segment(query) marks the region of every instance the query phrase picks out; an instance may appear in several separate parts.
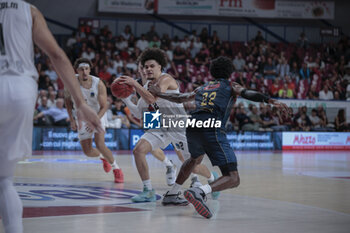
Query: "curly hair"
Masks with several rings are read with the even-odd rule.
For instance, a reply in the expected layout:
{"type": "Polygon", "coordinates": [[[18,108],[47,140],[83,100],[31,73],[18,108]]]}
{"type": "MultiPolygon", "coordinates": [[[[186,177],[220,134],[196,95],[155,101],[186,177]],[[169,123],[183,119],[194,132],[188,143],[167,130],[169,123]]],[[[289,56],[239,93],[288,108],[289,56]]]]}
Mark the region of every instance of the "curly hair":
{"type": "Polygon", "coordinates": [[[150,60],[154,60],[160,65],[162,70],[167,66],[167,57],[163,50],[156,48],[148,48],[142,52],[138,60],[140,61],[142,66],[144,66],[146,61],[150,60]]]}
{"type": "Polygon", "coordinates": [[[77,69],[79,66],[79,64],[84,63],[86,63],[90,65],[90,68],[92,68],[92,63],[89,59],[85,58],[81,58],[77,59],[74,63],[74,69],[77,69]]]}
{"type": "Polygon", "coordinates": [[[212,61],[210,67],[210,72],[212,76],[216,79],[228,79],[231,75],[233,71],[233,64],[230,58],[221,56],[213,60],[212,61]]]}

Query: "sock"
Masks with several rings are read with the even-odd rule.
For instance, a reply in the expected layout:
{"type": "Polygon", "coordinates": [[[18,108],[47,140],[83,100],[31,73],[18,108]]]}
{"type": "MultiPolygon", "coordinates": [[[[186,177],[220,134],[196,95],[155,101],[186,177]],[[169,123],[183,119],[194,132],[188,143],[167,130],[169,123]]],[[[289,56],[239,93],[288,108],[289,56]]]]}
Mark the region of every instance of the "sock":
{"type": "Polygon", "coordinates": [[[204,185],[200,187],[199,188],[203,190],[206,195],[212,192],[211,186],[209,184],[205,184],[207,185],[204,185]]]}
{"type": "Polygon", "coordinates": [[[0,180],[0,215],[2,219],[3,225],[5,229],[5,232],[23,232],[22,215],[23,210],[22,203],[17,192],[13,186],[12,177],[1,177],[0,180]]]}
{"type": "Polygon", "coordinates": [[[100,159],[105,159],[101,153],[100,156],[99,154],[100,159]]]}
{"type": "Polygon", "coordinates": [[[173,164],[166,156],[165,159],[162,161],[165,166],[169,167],[173,166],[173,164]]]}
{"type": "Polygon", "coordinates": [[[191,173],[191,178],[197,178],[198,181],[198,175],[193,173],[191,173]]]}
{"type": "Polygon", "coordinates": [[[178,194],[179,190],[180,192],[182,188],[182,185],[175,183],[172,188],[168,193],[169,194],[178,194]]]}
{"type": "Polygon", "coordinates": [[[145,187],[149,190],[152,190],[152,186],[150,178],[149,180],[146,180],[142,181],[142,182],[144,186],[145,187]]]}
{"type": "Polygon", "coordinates": [[[209,185],[210,183],[214,182],[215,178],[212,172],[210,173],[211,175],[209,179],[208,180],[209,185]]]}
{"type": "Polygon", "coordinates": [[[114,161],[111,165],[113,169],[120,169],[120,168],[116,162],[115,158],[114,161]]]}

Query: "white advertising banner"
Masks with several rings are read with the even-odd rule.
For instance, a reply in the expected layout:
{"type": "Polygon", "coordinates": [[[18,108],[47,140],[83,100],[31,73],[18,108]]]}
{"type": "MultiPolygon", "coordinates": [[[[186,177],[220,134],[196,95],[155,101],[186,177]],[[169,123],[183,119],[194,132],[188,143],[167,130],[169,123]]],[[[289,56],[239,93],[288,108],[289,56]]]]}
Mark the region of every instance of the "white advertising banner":
{"type": "Polygon", "coordinates": [[[218,14],[217,7],[217,1],[213,0],[181,0],[183,1],[175,0],[159,0],[158,3],[158,13],[160,14],[181,15],[216,15],[218,14]]]}
{"type": "Polygon", "coordinates": [[[313,19],[334,19],[335,6],[333,1],[302,1],[280,0],[276,0],[276,4],[275,15],[274,17],[283,18],[292,18],[313,19]]]}
{"type": "Polygon", "coordinates": [[[275,7],[275,0],[217,0],[219,4],[218,5],[218,14],[221,16],[225,16],[246,17],[274,17],[276,8],[275,7]]]}
{"type": "Polygon", "coordinates": [[[108,12],[129,13],[135,14],[139,13],[144,14],[149,13],[153,13],[155,8],[154,3],[155,5],[154,0],[99,0],[98,3],[98,11],[101,12],[108,12]]]}
{"type": "Polygon", "coordinates": [[[282,149],[285,150],[350,150],[350,133],[342,132],[282,132],[282,149]]]}

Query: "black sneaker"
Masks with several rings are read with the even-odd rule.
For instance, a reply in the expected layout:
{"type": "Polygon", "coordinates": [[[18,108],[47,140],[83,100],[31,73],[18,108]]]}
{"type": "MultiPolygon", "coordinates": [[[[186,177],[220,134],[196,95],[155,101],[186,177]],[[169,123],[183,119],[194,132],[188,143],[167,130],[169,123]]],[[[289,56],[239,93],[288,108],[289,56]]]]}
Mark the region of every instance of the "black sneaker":
{"type": "Polygon", "coordinates": [[[162,205],[170,205],[185,206],[189,204],[189,202],[183,198],[182,198],[178,196],[182,193],[180,192],[176,193],[178,194],[167,194],[170,192],[168,191],[164,196],[162,201],[162,205]]]}
{"type": "Polygon", "coordinates": [[[204,192],[199,188],[195,187],[189,189],[184,192],[184,196],[195,208],[198,213],[202,216],[206,218],[210,218],[212,217],[212,213],[211,212],[204,202],[206,202],[204,200],[206,196],[204,192]]]}

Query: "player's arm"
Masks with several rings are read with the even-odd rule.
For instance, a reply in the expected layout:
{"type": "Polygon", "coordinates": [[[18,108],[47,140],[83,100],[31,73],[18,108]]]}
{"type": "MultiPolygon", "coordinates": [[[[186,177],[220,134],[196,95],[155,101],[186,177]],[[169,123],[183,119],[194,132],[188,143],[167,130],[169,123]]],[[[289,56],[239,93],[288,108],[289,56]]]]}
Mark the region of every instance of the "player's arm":
{"type": "Polygon", "coordinates": [[[157,85],[151,85],[153,86],[149,86],[149,91],[154,95],[160,98],[168,100],[172,102],[181,103],[190,101],[194,100],[196,94],[196,90],[190,93],[163,93],[161,92],[161,88],[157,85]]]}
{"type": "Polygon", "coordinates": [[[59,76],[62,80],[65,86],[71,94],[76,104],[77,108],[77,115],[79,119],[84,120],[98,130],[98,131],[103,132],[103,130],[100,121],[97,116],[92,109],[88,107],[84,100],[77,80],[73,78],[75,74],[72,66],[69,60],[63,51],[58,45],[56,41],[48,28],[45,20],[43,16],[38,9],[31,5],[31,13],[33,22],[32,31],[33,39],[34,43],[48,55],[55,68],[55,69],[59,76]]]}
{"type": "Polygon", "coordinates": [[[105,113],[108,109],[107,98],[107,94],[106,87],[102,81],[99,81],[98,88],[98,100],[100,107],[100,109],[98,113],[99,118],[102,118],[105,113]]]}
{"type": "Polygon", "coordinates": [[[142,108],[146,107],[141,103],[143,102],[141,98],[138,101],[136,106],[131,100],[132,98],[131,94],[129,97],[125,98],[122,99],[122,100],[126,105],[132,114],[137,118],[141,119],[142,117],[142,108]]]}
{"type": "Polygon", "coordinates": [[[239,84],[235,82],[234,82],[232,86],[234,94],[237,96],[238,95],[246,99],[256,102],[263,102],[274,105],[275,106],[279,108],[281,108],[282,111],[287,114],[291,114],[287,105],[274,99],[273,99],[266,95],[256,91],[246,89],[239,84]]]}
{"type": "Polygon", "coordinates": [[[121,83],[127,84],[134,87],[137,93],[145,100],[147,104],[152,104],[156,101],[156,97],[152,95],[149,91],[142,86],[135,80],[132,78],[128,76],[121,76],[120,79],[122,80],[121,83]]]}
{"type": "Polygon", "coordinates": [[[76,124],[75,120],[73,116],[72,110],[73,108],[73,104],[70,93],[65,88],[64,93],[64,98],[65,106],[67,110],[67,112],[69,116],[71,126],[72,130],[76,131],[76,124]]]}

